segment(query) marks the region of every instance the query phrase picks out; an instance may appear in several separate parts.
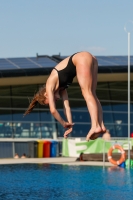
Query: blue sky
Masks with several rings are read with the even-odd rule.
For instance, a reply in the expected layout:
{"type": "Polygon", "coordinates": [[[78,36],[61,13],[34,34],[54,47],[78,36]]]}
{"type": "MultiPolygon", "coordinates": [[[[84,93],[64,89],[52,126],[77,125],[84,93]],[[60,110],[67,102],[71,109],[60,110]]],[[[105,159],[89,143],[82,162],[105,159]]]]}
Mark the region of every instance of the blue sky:
{"type": "MultiPolygon", "coordinates": [[[[88,51],[95,55],[127,55],[128,46],[127,39],[128,38],[127,34],[124,30],[124,25],[130,21],[133,21],[133,0],[0,0],[0,58],[21,57],[29,57],[36,56],[36,52],[40,55],[52,55],[54,54],[69,55],[79,51],[88,51]]],[[[131,31],[131,53],[133,56],[133,31],[131,31]]],[[[130,25],[130,30],[133,29],[130,25]]]]}

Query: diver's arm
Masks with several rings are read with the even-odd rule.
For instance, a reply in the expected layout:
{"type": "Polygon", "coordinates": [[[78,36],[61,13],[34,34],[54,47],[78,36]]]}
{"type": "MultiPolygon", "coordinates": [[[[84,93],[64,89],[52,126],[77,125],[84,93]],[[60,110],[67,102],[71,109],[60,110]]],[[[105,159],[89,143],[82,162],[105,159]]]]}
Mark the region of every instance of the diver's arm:
{"type": "Polygon", "coordinates": [[[71,109],[69,103],[68,95],[66,90],[64,90],[61,92],[61,96],[63,101],[64,113],[68,122],[72,123],[72,118],[71,109]]]}
{"type": "Polygon", "coordinates": [[[67,122],[64,120],[63,119],[59,113],[56,108],[54,96],[54,92],[53,91],[50,87],[46,89],[48,90],[46,91],[48,96],[49,104],[50,111],[51,113],[58,122],[65,128],[67,128],[71,126],[72,124],[69,122],[67,122]]]}
{"type": "Polygon", "coordinates": [[[67,121],[71,124],[67,127],[67,129],[64,134],[64,137],[67,138],[68,134],[70,134],[72,132],[74,123],[72,123],[72,118],[71,109],[69,103],[68,95],[66,90],[63,90],[61,93],[62,98],[64,107],[64,113],[66,117],[67,121]]]}

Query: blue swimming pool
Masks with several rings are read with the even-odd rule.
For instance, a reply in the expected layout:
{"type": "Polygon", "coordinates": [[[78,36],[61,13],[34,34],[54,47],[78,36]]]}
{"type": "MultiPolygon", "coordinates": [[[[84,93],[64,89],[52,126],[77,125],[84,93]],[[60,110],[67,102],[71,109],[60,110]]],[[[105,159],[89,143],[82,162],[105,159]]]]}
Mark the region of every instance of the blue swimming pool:
{"type": "Polygon", "coordinates": [[[52,200],[65,200],[63,199],[72,200],[118,200],[133,200],[133,169],[128,170],[122,168],[110,167],[102,168],[104,167],[82,166],[77,166],[45,164],[19,164],[17,165],[0,165],[0,200],[52,200]]]}

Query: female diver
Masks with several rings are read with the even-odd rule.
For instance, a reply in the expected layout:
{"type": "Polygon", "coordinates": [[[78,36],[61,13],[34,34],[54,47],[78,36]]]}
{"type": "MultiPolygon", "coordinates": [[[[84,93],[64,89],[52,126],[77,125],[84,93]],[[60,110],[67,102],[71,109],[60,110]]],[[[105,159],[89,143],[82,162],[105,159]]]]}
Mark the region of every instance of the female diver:
{"type": "Polygon", "coordinates": [[[41,88],[39,90],[34,96],[27,110],[23,115],[29,114],[32,110],[37,104],[38,102],[43,105],[49,105],[50,111],[54,117],[63,127],[67,129],[64,134],[65,139],[72,131],[74,123],[72,121],[72,117],[66,88],[72,83],[74,77],[76,76],[81,89],[82,94],[86,102],[88,110],[90,114],[91,120],[91,128],[88,133],[86,137],[87,141],[91,140],[95,140],[97,138],[106,131],[103,121],[102,107],[96,95],[97,79],[98,63],[95,57],[88,52],[78,52],[69,57],[66,58],[58,64],[53,69],[47,80],[45,85],[41,88]],[[66,121],[62,118],[56,108],[56,101],[62,97],[64,108],[64,112],[66,117],[66,121]]]}

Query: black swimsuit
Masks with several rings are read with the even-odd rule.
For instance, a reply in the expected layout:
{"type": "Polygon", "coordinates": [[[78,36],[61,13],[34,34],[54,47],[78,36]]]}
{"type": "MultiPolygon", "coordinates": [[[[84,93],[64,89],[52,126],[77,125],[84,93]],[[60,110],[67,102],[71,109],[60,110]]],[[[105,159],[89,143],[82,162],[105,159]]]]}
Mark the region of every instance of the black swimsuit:
{"type": "Polygon", "coordinates": [[[58,71],[56,68],[54,68],[57,72],[58,73],[59,81],[59,88],[64,88],[62,89],[68,88],[68,86],[72,83],[73,79],[76,75],[76,68],[72,61],[72,58],[76,53],[72,55],[69,59],[67,66],[63,69],[58,71]]]}

